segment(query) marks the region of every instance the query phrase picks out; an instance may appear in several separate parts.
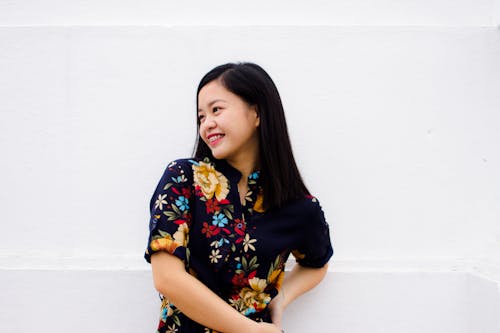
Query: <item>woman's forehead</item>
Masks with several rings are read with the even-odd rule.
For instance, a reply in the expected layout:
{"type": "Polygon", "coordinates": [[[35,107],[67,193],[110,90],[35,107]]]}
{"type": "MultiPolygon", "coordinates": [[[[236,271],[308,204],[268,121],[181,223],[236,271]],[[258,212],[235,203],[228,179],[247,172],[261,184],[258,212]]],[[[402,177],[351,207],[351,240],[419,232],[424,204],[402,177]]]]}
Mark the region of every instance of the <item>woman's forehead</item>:
{"type": "Polygon", "coordinates": [[[200,91],[198,95],[198,100],[199,108],[208,107],[217,102],[229,103],[235,99],[240,97],[230,91],[221,84],[216,81],[212,81],[203,87],[200,91]]]}

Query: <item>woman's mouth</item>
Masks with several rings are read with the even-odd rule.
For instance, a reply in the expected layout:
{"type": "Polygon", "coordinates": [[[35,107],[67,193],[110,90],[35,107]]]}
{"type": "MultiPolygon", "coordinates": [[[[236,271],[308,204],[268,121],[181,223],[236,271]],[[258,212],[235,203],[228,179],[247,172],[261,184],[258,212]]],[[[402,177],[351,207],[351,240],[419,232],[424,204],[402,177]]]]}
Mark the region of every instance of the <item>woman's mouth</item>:
{"type": "Polygon", "coordinates": [[[214,135],[209,135],[207,139],[208,139],[209,144],[212,146],[216,145],[217,143],[221,141],[221,140],[224,136],[224,134],[212,134],[214,135]]]}

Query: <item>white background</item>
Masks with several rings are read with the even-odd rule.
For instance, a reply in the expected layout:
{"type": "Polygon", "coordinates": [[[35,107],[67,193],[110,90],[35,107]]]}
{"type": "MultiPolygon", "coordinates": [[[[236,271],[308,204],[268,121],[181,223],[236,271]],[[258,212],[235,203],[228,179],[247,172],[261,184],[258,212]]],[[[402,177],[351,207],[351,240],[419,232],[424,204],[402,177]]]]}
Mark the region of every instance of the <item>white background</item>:
{"type": "MultiPolygon", "coordinates": [[[[1,290],[6,296],[0,303],[0,331],[25,332],[26,308],[65,309],[79,318],[86,310],[90,319],[97,308],[110,309],[98,296],[136,305],[98,318],[98,327],[80,325],[72,331],[108,332],[122,317],[132,323],[119,329],[127,332],[152,331],[156,324],[157,306],[148,266],[142,257],[147,241],[149,199],[168,161],[191,155],[195,136],[195,92],[199,80],[212,67],[230,61],[251,61],[260,64],[272,76],[282,96],[296,159],[310,189],[320,200],[331,228],[335,252],[327,281],[314,292],[329,295],[327,308],[310,295],[304,297],[313,314],[331,307],[336,315],[336,332],[363,332],[362,322],[340,301],[357,299],[366,305],[355,279],[366,281],[368,291],[381,290],[398,295],[391,282],[394,274],[402,285],[431,272],[405,299],[407,309],[430,306],[415,303],[415,297],[424,294],[448,300],[447,314],[430,321],[441,332],[465,332],[479,323],[498,324],[486,311],[469,320],[462,317],[469,305],[500,312],[500,222],[500,38],[499,1],[372,1],[369,6],[362,1],[218,2],[193,1],[183,5],[167,1],[0,1],[0,262],[1,290]],[[478,275],[486,278],[499,297],[491,300],[467,294],[478,275]],[[70,308],[63,304],[84,298],[89,306],[70,308]],[[56,287],[65,285],[70,297],[56,287]],[[40,295],[34,303],[29,295],[40,295]],[[441,286],[451,287],[448,295],[441,286]]],[[[29,328],[53,332],[55,320],[34,310],[39,321],[29,328]]],[[[427,332],[433,331],[413,324],[404,331],[427,332]]],[[[289,315],[289,332],[302,325],[289,315]]],[[[434,316],[431,309],[422,316],[434,316]]],[[[395,321],[394,332],[401,331],[395,321]]]]}

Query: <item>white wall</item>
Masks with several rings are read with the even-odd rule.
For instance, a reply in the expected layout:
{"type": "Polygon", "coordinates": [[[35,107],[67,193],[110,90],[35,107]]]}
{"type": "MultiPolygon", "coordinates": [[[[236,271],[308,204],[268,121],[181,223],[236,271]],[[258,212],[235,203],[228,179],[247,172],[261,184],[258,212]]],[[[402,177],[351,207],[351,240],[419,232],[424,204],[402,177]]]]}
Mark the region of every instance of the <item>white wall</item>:
{"type": "MultiPolygon", "coordinates": [[[[249,60],[261,64],[275,80],[283,99],[296,156],[309,188],[320,198],[331,226],[335,252],[331,271],[321,293],[327,295],[338,324],[336,332],[353,332],[364,327],[338,298],[358,300],[356,278],[397,297],[390,278],[413,286],[415,294],[405,295],[408,308],[418,305],[417,295],[441,295],[445,277],[459,293],[449,300],[446,315],[451,321],[471,302],[492,312],[478,312],[452,325],[433,317],[440,332],[465,332],[481,323],[494,323],[500,311],[497,285],[500,280],[500,133],[500,41],[498,1],[406,1],[402,2],[376,1],[369,7],[359,1],[315,1],[309,5],[292,1],[285,9],[271,2],[233,12],[227,3],[211,6],[199,1],[199,11],[169,2],[76,2],[50,1],[0,1],[0,185],[0,290],[8,295],[0,309],[10,309],[0,321],[1,331],[22,332],[12,314],[26,307],[25,298],[30,294],[48,298],[48,307],[59,308],[64,298],[56,280],[80,296],[101,294],[95,290],[109,290],[110,300],[133,288],[134,301],[147,303],[141,313],[148,323],[136,321],[129,332],[146,331],[157,303],[143,294],[150,285],[149,267],[142,258],[147,238],[148,202],[167,161],[191,154],[194,138],[194,93],[200,77],[214,66],[229,61],[249,60]],[[467,298],[467,290],[487,290],[490,298],[467,298]],[[421,273],[433,275],[421,285],[412,283],[421,273]],[[115,288],[106,280],[124,276],[115,288]],[[48,282],[49,290],[43,295],[40,282],[48,282]],[[71,284],[66,278],[71,275],[79,283],[71,284]],[[394,274],[381,277],[366,272],[394,274]],[[27,289],[31,278],[39,282],[27,289]],[[88,276],[98,276],[93,286],[88,276]]],[[[291,307],[288,323],[296,324],[291,307]]],[[[303,301],[319,309],[309,296],[303,301]]],[[[368,305],[362,297],[357,304],[368,305]]]]}
{"type": "MultiPolygon", "coordinates": [[[[366,332],[383,333],[389,332],[428,333],[452,332],[457,333],[498,333],[498,315],[494,311],[500,309],[500,298],[494,294],[496,286],[465,273],[393,273],[373,272],[360,274],[355,272],[338,272],[329,276],[323,283],[289,307],[284,315],[284,327],[286,332],[325,332],[360,333],[366,332]]],[[[65,271],[53,270],[34,271],[16,270],[4,270],[0,276],[0,282],[3,288],[0,300],[0,326],[3,332],[117,332],[155,332],[159,313],[159,296],[153,291],[150,272],[143,271],[69,270],[65,271]]]]}
{"type": "Polygon", "coordinates": [[[499,238],[499,129],[500,73],[498,30],[487,28],[440,28],[407,28],[396,31],[388,28],[276,27],[203,28],[203,35],[198,28],[124,27],[28,27],[2,29],[2,154],[2,189],[3,220],[0,247],[2,253],[72,255],[134,255],[144,250],[147,203],[166,163],[173,158],[189,155],[194,141],[194,92],[198,79],[209,67],[228,60],[252,60],[262,64],[273,75],[283,97],[295,151],[309,186],[322,200],[333,229],[338,258],[467,258],[484,254],[499,238]]]}
{"type": "Polygon", "coordinates": [[[65,25],[148,25],[193,26],[213,25],[220,26],[291,25],[308,26],[312,25],[381,26],[469,26],[473,27],[498,25],[500,16],[495,11],[495,3],[499,0],[372,0],[368,2],[364,0],[345,0],[341,1],[317,0],[301,1],[297,0],[281,1],[255,0],[251,2],[241,0],[195,1],[188,2],[156,0],[143,1],[121,0],[75,0],[71,1],[57,0],[1,0],[0,25],[65,25]]]}

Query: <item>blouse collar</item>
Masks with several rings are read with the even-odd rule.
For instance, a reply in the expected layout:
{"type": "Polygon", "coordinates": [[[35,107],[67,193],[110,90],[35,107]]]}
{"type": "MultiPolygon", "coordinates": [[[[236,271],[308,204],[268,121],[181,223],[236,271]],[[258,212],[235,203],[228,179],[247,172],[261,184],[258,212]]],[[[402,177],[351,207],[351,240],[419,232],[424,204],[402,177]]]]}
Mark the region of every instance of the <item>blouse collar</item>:
{"type": "MultiPolygon", "coordinates": [[[[232,166],[224,159],[214,159],[215,164],[217,168],[221,172],[233,182],[238,183],[242,176],[241,172],[232,166]]],[[[248,177],[249,184],[250,183],[257,183],[258,180],[260,176],[260,170],[254,170],[248,177]]]]}

